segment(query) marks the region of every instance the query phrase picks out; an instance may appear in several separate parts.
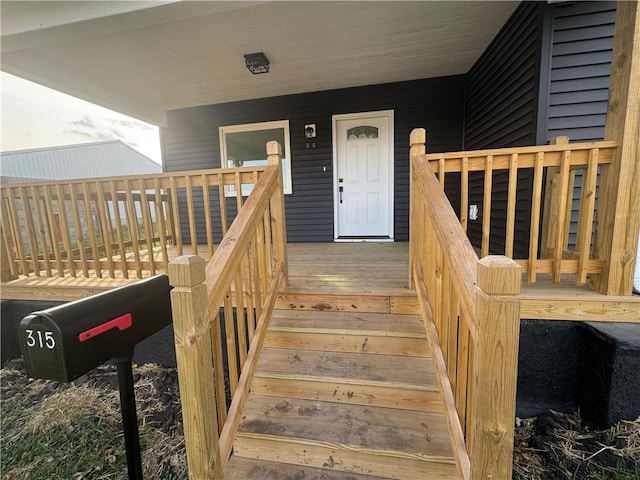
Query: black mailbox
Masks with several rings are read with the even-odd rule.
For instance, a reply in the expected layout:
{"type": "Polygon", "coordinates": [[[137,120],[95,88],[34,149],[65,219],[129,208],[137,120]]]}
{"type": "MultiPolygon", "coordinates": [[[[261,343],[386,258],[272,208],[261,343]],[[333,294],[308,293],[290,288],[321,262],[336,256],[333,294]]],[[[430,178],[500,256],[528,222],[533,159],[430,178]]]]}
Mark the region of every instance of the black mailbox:
{"type": "Polygon", "coordinates": [[[108,360],[124,355],[130,355],[135,345],[171,323],[170,287],[167,275],[160,275],[103,293],[31,314],[22,319],[19,325],[18,336],[27,374],[31,377],[69,382],[88,372],[108,360]]]}

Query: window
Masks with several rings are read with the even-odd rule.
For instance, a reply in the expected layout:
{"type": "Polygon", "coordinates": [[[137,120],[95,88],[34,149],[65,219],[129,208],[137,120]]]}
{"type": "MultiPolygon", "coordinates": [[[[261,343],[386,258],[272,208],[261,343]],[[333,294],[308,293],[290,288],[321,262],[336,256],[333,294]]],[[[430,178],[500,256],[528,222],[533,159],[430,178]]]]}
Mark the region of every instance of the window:
{"type": "MultiPolygon", "coordinates": [[[[266,142],[271,141],[277,141],[283,146],[283,153],[282,167],[284,194],[292,194],[290,141],[289,132],[289,120],[229,126],[219,127],[221,146],[221,167],[233,167],[266,165],[266,142]]],[[[253,190],[253,184],[242,184],[242,194],[247,195],[253,190]]],[[[227,195],[235,195],[233,187],[227,187],[227,195]]]]}
{"type": "Polygon", "coordinates": [[[379,138],[379,131],[378,127],[373,126],[361,125],[347,130],[347,140],[368,139],[375,139],[379,138]]]}

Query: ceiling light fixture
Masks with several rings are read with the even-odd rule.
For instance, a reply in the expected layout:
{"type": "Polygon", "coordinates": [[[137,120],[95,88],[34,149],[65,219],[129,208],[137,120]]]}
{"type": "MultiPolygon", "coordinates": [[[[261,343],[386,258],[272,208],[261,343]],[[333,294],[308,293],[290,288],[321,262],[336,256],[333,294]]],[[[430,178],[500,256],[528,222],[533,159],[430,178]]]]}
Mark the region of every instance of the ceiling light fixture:
{"type": "Polygon", "coordinates": [[[246,67],[254,74],[268,73],[270,64],[267,58],[263,52],[253,53],[244,55],[246,67]]]}

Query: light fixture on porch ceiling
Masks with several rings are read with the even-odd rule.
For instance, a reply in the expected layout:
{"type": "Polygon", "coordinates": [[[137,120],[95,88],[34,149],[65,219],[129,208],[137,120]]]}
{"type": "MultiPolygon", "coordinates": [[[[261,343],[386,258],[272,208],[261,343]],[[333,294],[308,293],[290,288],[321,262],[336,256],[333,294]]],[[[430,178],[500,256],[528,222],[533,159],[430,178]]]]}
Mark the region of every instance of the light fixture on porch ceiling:
{"type": "Polygon", "coordinates": [[[263,52],[258,52],[256,53],[246,54],[244,55],[246,67],[254,74],[268,73],[270,64],[267,58],[263,52]]]}

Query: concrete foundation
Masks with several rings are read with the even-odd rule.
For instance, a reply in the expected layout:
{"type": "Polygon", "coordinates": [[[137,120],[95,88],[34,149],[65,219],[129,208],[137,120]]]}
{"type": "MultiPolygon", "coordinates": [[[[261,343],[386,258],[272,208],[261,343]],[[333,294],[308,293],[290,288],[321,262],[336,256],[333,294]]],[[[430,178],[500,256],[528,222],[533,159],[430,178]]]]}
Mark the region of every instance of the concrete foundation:
{"type": "Polygon", "coordinates": [[[640,415],[640,325],[627,323],[605,323],[587,322],[578,325],[578,366],[576,392],[576,402],[580,409],[582,417],[599,428],[607,428],[622,420],[636,420],[640,415]]]}

